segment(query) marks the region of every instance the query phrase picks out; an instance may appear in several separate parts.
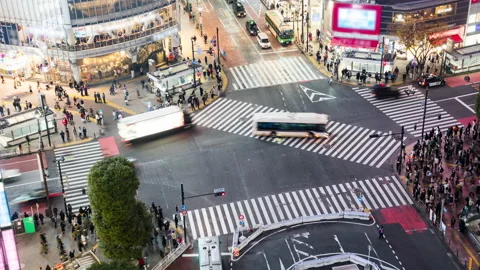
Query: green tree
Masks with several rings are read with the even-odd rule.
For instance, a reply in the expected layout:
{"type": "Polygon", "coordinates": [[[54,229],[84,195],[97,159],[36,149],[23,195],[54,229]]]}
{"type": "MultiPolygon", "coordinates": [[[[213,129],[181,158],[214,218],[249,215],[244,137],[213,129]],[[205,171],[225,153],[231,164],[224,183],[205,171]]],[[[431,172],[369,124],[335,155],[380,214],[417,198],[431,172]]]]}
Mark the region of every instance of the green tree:
{"type": "Polygon", "coordinates": [[[91,169],[88,177],[89,197],[94,214],[93,219],[100,242],[100,247],[106,257],[116,260],[129,260],[141,257],[143,248],[149,243],[152,227],[151,216],[143,203],[136,200],[135,196],[139,186],[139,181],[136,175],[134,165],[123,157],[113,157],[97,162],[91,169]]]}
{"type": "Polygon", "coordinates": [[[406,50],[410,52],[417,60],[420,68],[423,68],[429,55],[433,52],[438,45],[436,45],[439,39],[435,37],[435,34],[443,31],[447,29],[447,25],[442,22],[433,22],[411,21],[404,22],[398,22],[394,23],[389,26],[391,33],[399,38],[401,43],[405,45],[406,50]]]}
{"type": "Polygon", "coordinates": [[[131,263],[130,262],[122,261],[111,261],[113,262],[99,264],[99,263],[93,265],[88,268],[88,270],[137,270],[138,268],[131,263]]]}
{"type": "Polygon", "coordinates": [[[480,119],[480,92],[478,92],[475,101],[475,112],[477,119],[480,119]]]}

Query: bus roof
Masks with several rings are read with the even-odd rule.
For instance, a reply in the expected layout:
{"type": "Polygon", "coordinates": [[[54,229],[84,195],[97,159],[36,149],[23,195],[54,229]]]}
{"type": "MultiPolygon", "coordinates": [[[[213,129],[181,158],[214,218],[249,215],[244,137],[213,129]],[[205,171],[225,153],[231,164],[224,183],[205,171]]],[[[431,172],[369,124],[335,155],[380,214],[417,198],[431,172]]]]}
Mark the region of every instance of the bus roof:
{"type": "Polygon", "coordinates": [[[252,120],[258,122],[266,122],[301,123],[324,123],[326,124],[329,120],[329,116],[325,114],[309,113],[302,113],[280,112],[275,112],[273,113],[258,113],[254,114],[252,120]]]}
{"type": "Polygon", "coordinates": [[[148,112],[126,117],[118,120],[118,123],[125,124],[129,125],[127,124],[135,123],[152,119],[175,113],[182,112],[181,108],[177,106],[170,106],[168,107],[148,112]]]}

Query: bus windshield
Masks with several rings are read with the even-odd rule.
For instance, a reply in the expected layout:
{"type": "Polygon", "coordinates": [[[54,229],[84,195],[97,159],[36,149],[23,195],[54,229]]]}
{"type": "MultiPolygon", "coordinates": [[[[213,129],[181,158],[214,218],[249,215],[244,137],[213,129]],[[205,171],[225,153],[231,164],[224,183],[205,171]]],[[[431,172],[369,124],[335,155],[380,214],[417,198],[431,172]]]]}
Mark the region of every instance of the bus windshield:
{"type": "Polygon", "coordinates": [[[294,34],[294,30],[292,29],[288,29],[290,30],[285,30],[281,31],[280,37],[283,39],[289,39],[293,38],[294,34]]]}

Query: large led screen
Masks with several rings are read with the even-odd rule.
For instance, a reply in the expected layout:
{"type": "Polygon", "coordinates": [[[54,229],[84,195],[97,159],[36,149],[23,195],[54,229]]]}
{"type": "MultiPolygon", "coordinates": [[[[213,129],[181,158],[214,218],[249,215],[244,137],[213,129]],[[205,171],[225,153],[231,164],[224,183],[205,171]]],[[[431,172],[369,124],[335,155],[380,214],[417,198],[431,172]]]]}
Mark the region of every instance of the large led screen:
{"type": "Polygon", "coordinates": [[[3,184],[4,183],[0,183],[0,227],[7,227],[11,226],[10,212],[9,211],[7,199],[3,184]]]}
{"type": "Polygon", "coordinates": [[[371,35],[378,35],[380,34],[382,6],[376,5],[362,5],[342,3],[334,3],[332,21],[332,30],[338,32],[355,33],[371,35]]]}

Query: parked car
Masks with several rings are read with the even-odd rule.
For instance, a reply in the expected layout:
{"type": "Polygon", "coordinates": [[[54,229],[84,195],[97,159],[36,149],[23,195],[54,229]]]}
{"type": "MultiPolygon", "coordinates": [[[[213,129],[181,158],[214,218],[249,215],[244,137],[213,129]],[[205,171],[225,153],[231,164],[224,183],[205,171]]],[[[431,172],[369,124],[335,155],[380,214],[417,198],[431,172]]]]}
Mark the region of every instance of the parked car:
{"type": "Polygon", "coordinates": [[[393,97],[398,98],[400,95],[400,91],[399,93],[398,89],[394,89],[390,87],[385,84],[377,84],[372,87],[371,92],[372,95],[378,98],[393,97]]]}
{"type": "Polygon", "coordinates": [[[442,78],[438,76],[431,74],[421,76],[418,80],[418,85],[425,87],[441,86],[445,85],[445,80],[442,78]]]}
{"type": "Polygon", "coordinates": [[[242,3],[238,2],[234,2],[232,5],[233,11],[236,17],[246,17],[246,12],[244,7],[242,3]]]}
{"type": "Polygon", "coordinates": [[[264,33],[263,32],[259,32],[257,35],[257,41],[262,49],[266,49],[271,48],[271,43],[269,41],[268,36],[264,33]]]}
{"type": "Polygon", "coordinates": [[[246,23],[246,29],[248,33],[252,36],[256,36],[258,33],[258,28],[256,22],[253,20],[248,20],[246,23]]]}

